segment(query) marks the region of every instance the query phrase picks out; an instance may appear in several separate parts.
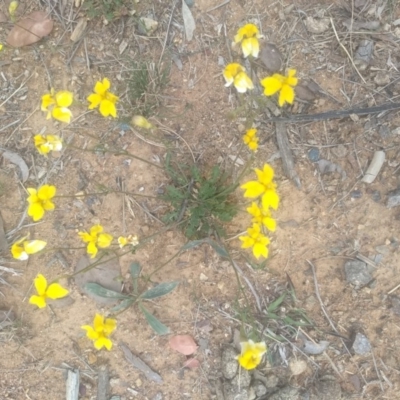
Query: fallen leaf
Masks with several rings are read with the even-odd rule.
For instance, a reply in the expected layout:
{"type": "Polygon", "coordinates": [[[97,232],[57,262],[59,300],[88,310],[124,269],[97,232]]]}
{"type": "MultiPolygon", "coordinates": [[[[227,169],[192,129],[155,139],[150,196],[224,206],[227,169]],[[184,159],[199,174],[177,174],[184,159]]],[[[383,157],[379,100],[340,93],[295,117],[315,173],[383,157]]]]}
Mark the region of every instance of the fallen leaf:
{"type": "Polygon", "coordinates": [[[15,25],[9,33],[7,39],[8,44],[14,47],[20,47],[29,45],[37,42],[41,39],[49,34],[53,29],[54,23],[49,17],[47,13],[42,11],[35,11],[30,14],[15,25]]]}
{"type": "Polygon", "coordinates": [[[185,30],[186,36],[187,41],[191,41],[193,38],[193,34],[196,27],[195,21],[191,12],[188,6],[185,1],[186,0],[182,0],[182,15],[184,23],[185,30]]]}
{"type": "Polygon", "coordinates": [[[316,98],[314,93],[304,84],[300,84],[295,87],[296,98],[297,97],[306,101],[312,101],[316,98]]]}
{"type": "Polygon", "coordinates": [[[70,37],[71,41],[76,42],[78,42],[83,36],[86,30],[87,25],[87,21],[86,18],[80,18],[75,28],[70,37]]]}
{"type": "Polygon", "coordinates": [[[315,343],[311,341],[307,340],[305,340],[302,347],[301,348],[304,353],[308,354],[317,355],[322,353],[326,350],[329,345],[329,341],[320,341],[320,343],[315,343]]]}
{"type": "Polygon", "coordinates": [[[197,359],[193,358],[187,359],[183,366],[186,368],[192,369],[196,369],[196,368],[200,367],[200,363],[197,359]]]}
{"type": "Polygon", "coordinates": [[[26,163],[25,162],[19,155],[13,152],[9,151],[5,151],[2,155],[4,159],[8,160],[10,162],[18,166],[20,170],[20,179],[24,182],[28,179],[29,175],[29,170],[26,163]]]}
{"type": "Polygon", "coordinates": [[[190,355],[194,353],[197,349],[198,347],[194,340],[191,336],[187,335],[177,335],[170,338],[169,342],[169,346],[173,349],[185,355],[190,355]]]}
{"type": "Polygon", "coordinates": [[[261,45],[260,57],[259,57],[268,71],[268,72],[273,73],[280,71],[282,64],[282,56],[277,46],[271,43],[265,43],[261,45]]]}

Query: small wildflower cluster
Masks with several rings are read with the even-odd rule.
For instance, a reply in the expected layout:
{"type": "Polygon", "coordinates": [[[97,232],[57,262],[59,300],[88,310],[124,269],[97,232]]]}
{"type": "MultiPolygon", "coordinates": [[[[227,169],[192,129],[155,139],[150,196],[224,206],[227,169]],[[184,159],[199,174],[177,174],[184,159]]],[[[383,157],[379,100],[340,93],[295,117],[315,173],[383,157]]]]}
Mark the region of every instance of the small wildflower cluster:
{"type": "Polygon", "coordinates": [[[265,342],[254,343],[251,339],[245,342],[241,342],[241,354],[236,357],[241,367],[248,370],[251,370],[257,367],[260,363],[264,354],[266,353],[267,349],[265,342]]]}
{"type": "Polygon", "coordinates": [[[247,229],[247,235],[239,238],[242,242],[242,248],[252,248],[253,254],[257,259],[262,256],[268,258],[268,246],[270,242],[269,238],[265,234],[265,230],[275,231],[276,227],[276,222],[271,216],[270,208],[276,210],[279,205],[279,196],[276,191],[276,183],[273,182],[274,174],[273,168],[269,165],[265,164],[262,170],[256,168],[255,172],[257,176],[257,180],[247,182],[240,187],[245,190],[244,197],[249,198],[256,199],[247,210],[251,217],[252,226],[247,229]]]}
{"type": "MultiPolygon", "coordinates": [[[[295,96],[294,88],[298,82],[295,69],[289,69],[287,76],[276,73],[271,76],[261,79],[260,84],[264,87],[264,96],[272,96],[279,93],[278,103],[281,108],[287,103],[293,104],[295,96]]],[[[234,46],[240,44],[245,58],[250,57],[257,58],[259,54],[260,46],[258,39],[262,37],[257,26],[250,22],[239,29],[234,38],[234,46]]],[[[229,63],[225,68],[223,72],[223,76],[226,82],[226,86],[234,85],[236,89],[239,93],[244,93],[248,90],[254,89],[254,85],[245,68],[240,63],[229,63]]]]}

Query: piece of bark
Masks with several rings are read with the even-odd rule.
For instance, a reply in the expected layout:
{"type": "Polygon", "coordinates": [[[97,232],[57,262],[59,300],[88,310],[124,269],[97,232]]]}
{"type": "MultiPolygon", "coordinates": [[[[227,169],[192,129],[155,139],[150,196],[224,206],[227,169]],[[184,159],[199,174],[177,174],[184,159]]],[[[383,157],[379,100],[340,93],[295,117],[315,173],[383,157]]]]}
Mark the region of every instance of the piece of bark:
{"type": "Polygon", "coordinates": [[[285,173],[295,184],[299,188],[301,188],[301,184],[300,179],[295,170],[294,165],[294,161],[293,157],[292,152],[289,146],[289,142],[286,129],[286,124],[282,122],[276,122],[276,134],[278,146],[282,159],[283,169],[285,173]]]}
{"type": "Polygon", "coordinates": [[[66,400],[78,400],[79,398],[79,390],[80,378],[79,369],[76,369],[72,370],[68,370],[68,375],[66,385],[66,400]]]}
{"type": "Polygon", "coordinates": [[[144,374],[146,378],[157,383],[161,383],[163,382],[162,378],[159,374],[155,372],[137,356],[133,355],[129,348],[123,343],[120,343],[119,346],[123,352],[125,357],[128,362],[132,364],[135,368],[139,369],[144,374]]]}
{"type": "Polygon", "coordinates": [[[108,400],[109,396],[108,391],[109,393],[109,371],[107,366],[103,365],[99,368],[98,375],[97,395],[96,399],[99,400],[108,400]]]}

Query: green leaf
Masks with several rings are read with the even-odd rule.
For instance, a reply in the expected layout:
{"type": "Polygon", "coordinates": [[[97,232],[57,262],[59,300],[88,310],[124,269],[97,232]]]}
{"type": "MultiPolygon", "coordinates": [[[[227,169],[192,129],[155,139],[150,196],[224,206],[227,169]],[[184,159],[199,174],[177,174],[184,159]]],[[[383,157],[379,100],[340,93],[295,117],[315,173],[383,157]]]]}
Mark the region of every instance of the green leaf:
{"type": "Polygon", "coordinates": [[[150,289],[140,295],[141,299],[152,299],[163,296],[171,292],[179,283],[179,281],[174,281],[170,282],[165,282],[158,285],[153,288],[150,289]]]}
{"type": "Polygon", "coordinates": [[[150,326],[158,335],[165,335],[169,333],[170,333],[170,329],[159,321],[155,316],[150,313],[147,309],[140,304],[139,305],[139,309],[141,310],[150,326]]]}
{"type": "Polygon", "coordinates": [[[96,283],[87,283],[84,285],[84,289],[88,291],[88,292],[101,297],[116,299],[130,299],[130,297],[128,296],[112,290],[107,289],[100,285],[96,283]]]}
{"type": "Polygon", "coordinates": [[[111,309],[111,312],[114,313],[120,312],[126,309],[132,305],[134,301],[134,298],[127,298],[129,299],[125,299],[120,303],[111,309]]]}
{"type": "Polygon", "coordinates": [[[133,284],[133,291],[136,295],[138,292],[138,279],[140,275],[141,269],[140,264],[136,262],[132,262],[130,266],[130,272],[133,284]]]}
{"type": "Polygon", "coordinates": [[[286,293],[283,293],[283,294],[271,303],[267,308],[268,313],[276,311],[276,310],[283,302],[286,296],[286,293]]]}

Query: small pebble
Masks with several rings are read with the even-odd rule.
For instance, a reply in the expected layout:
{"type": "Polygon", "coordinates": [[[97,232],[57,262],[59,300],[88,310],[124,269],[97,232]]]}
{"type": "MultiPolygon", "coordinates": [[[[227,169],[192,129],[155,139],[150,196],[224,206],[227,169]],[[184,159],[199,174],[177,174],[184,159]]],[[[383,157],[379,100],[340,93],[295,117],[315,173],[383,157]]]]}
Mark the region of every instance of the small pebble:
{"type": "Polygon", "coordinates": [[[357,333],[352,347],[355,353],[360,355],[364,355],[370,352],[371,350],[371,345],[369,341],[366,336],[360,333],[357,333]]]}
{"type": "Polygon", "coordinates": [[[395,207],[400,205],[400,189],[399,189],[391,191],[388,195],[388,199],[387,206],[389,208],[395,207]]]}
{"type": "Polygon", "coordinates": [[[359,190],[353,190],[350,194],[351,198],[358,199],[362,197],[362,192],[359,190]]]}
{"type": "Polygon", "coordinates": [[[320,157],[320,152],[318,148],[311,148],[308,152],[308,157],[311,162],[315,162],[319,161],[320,157]]]}
{"type": "Polygon", "coordinates": [[[386,139],[391,136],[391,132],[388,126],[384,125],[381,125],[379,128],[379,132],[380,136],[384,139],[386,139]]]}
{"type": "Polygon", "coordinates": [[[379,203],[381,199],[381,195],[380,191],[376,190],[374,190],[371,195],[371,197],[373,201],[379,203]]]}

